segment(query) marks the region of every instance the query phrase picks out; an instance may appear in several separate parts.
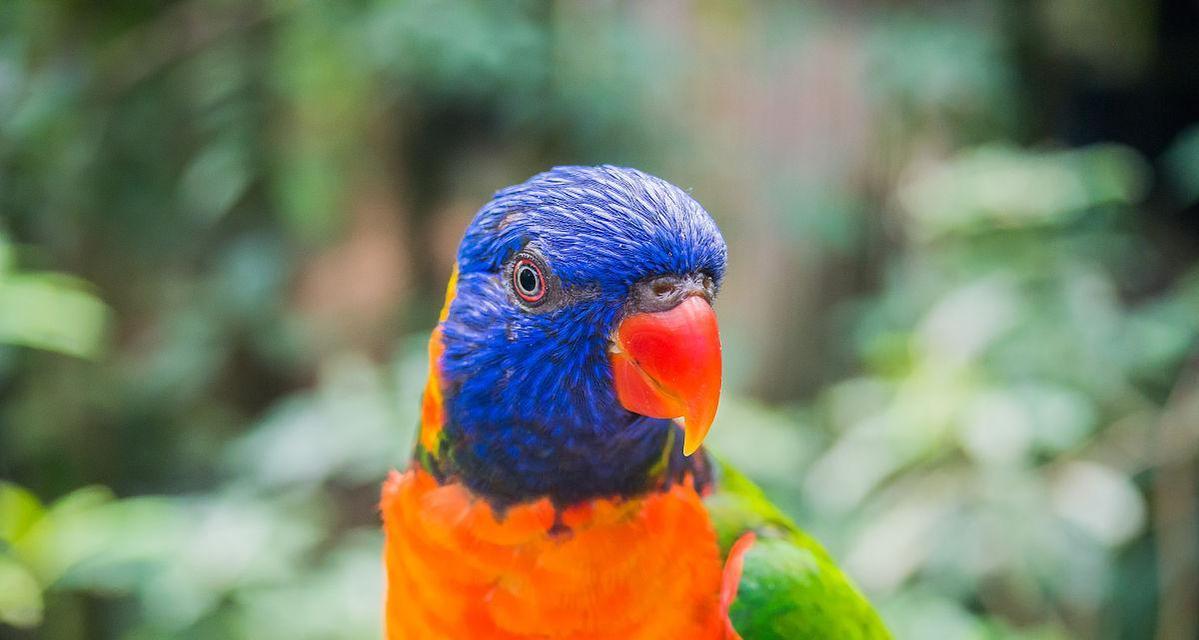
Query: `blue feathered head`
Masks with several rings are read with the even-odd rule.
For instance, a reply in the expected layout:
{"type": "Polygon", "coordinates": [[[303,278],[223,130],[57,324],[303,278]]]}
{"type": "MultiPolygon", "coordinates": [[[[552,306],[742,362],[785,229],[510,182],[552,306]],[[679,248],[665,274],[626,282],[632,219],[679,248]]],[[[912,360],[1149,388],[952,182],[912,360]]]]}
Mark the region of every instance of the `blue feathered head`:
{"type": "MultiPolygon", "coordinates": [[[[547,494],[565,502],[581,496],[621,492],[637,482],[674,438],[672,418],[714,411],[719,382],[719,347],[710,305],[724,275],[727,249],[715,222],[699,204],[680,188],[632,168],[567,166],[555,168],[497,193],[478,213],[465,234],[458,253],[456,291],[440,330],[444,351],[440,365],[445,398],[444,451],[436,452],[444,465],[487,494],[513,500],[547,494]],[[708,404],[696,410],[679,387],[701,385],[708,404]],[[675,382],[706,366],[706,382],[675,382]],[[712,347],[715,351],[716,389],[711,389],[712,347]]],[[[711,414],[694,419],[711,424],[711,414]]]]}

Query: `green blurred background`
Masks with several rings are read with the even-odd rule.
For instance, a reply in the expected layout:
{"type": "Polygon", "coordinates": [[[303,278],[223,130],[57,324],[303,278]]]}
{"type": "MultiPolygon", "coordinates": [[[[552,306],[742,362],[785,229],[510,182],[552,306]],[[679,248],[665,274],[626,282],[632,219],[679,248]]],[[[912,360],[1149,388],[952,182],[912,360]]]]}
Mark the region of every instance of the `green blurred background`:
{"type": "Polygon", "coordinates": [[[1195,357],[1199,293],[1199,4],[1186,0],[821,1],[505,2],[234,0],[7,1],[0,4],[0,638],[378,639],[382,544],[374,503],[384,473],[406,462],[424,379],[424,347],[462,228],[495,190],[556,164],[605,162],[640,167],[689,189],[720,222],[730,245],[730,269],[720,306],[729,381],[712,441],[823,541],[866,589],[901,639],[1199,638],[1199,377],[1195,357]]]}

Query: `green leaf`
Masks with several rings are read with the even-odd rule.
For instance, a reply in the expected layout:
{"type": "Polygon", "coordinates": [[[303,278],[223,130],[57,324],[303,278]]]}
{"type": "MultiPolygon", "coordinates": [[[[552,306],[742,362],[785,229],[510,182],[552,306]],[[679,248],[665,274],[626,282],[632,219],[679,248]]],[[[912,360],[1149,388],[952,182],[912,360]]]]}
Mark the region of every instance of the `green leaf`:
{"type": "Polygon", "coordinates": [[[83,283],[65,276],[50,274],[23,274],[0,279],[0,344],[13,344],[39,348],[85,358],[96,358],[102,350],[108,313],[107,307],[93,294],[85,290],[83,283]]]}
{"type": "Polygon", "coordinates": [[[1165,165],[1166,173],[1175,190],[1187,204],[1199,201],[1199,125],[1193,125],[1179,135],[1165,155],[1165,165]]]}
{"type": "Polygon", "coordinates": [[[0,555],[0,623],[6,623],[13,626],[24,628],[34,627],[41,623],[43,615],[43,602],[40,586],[31,573],[11,557],[0,555]]]}
{"type": "Polygon", "coordinates": [[[44,509],[39,500],[30,492],[12,483],[0,482],[0,544],[10,544],[16,540],[35,522],[43,515],[44,509]]]}
{"type": "Polygon", "coordinates": [[[245,151],[236,140],[223,140],[210,145],[193,159],[183,174],[180,184],[180,195],[183,205],[205,221],[214,222],[226,214],[244,193],[251,180],[251,168],[245,151]]]}
{"type": "Polygon", "coordinates": [[[108,546],[109,541],[95,525],[97,515],[104,506],[110,504],[114,498],[107,488],[93,486],[77,490],[53,503],[46,512],[13,547],[14,555],[20,558],[44,585],[52,584],[74,565],[93,558],[108,546]]]}

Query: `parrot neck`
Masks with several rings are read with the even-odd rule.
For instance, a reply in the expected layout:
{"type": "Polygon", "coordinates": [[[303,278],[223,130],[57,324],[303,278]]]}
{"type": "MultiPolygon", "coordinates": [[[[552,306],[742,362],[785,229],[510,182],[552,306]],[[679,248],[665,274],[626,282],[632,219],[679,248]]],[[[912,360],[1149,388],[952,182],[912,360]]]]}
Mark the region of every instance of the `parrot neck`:
{"type": "MultiPolygon", "coordinates": [[[[560,509],[598,498],[631,498],[648,492],[668,489],[675,483],[693,481],[697,489],[706,487],[711,477],[703,451],[689,457],[682,456],[682,431],[670,421],[635,416],[629,422],[612,429],[589,431],[564,440],[560,439],[562,430],[550,425],[522,424],[463,425],[452,422],[444,423],[437,450],[431,451],[418,445],[416,461],[441,482],[460,482],[501,512],[508,506],[548,498],[560,509]]],[[[454,398],[449,396],[445,401],[452,405],[454,398]]]]}

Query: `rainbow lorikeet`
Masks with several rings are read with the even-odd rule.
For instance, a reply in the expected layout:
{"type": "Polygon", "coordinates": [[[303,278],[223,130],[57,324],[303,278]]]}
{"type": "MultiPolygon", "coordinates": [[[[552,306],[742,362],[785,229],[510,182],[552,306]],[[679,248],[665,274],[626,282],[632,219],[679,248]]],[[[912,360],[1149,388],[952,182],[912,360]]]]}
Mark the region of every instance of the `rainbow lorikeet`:
{"type": "Polygon", "coordinates": [[[386,617],[388,639],[807,639],[878,639],[890,637],[872,608],[816,541],[801,532],[744,477],[710,457],[700,446],[716,414],[721,381],[721,349],[713,306],[725,271],[727,248],[713,220],[699,204],[676,186],[636,170],[605,166],[556,168],[499,192],[479,212],[464,235],[440,320],[430,342],[430,377],[423,400],[419,439],[410,468],[387,479],[382,498],[387,576],[386,617]]]}

